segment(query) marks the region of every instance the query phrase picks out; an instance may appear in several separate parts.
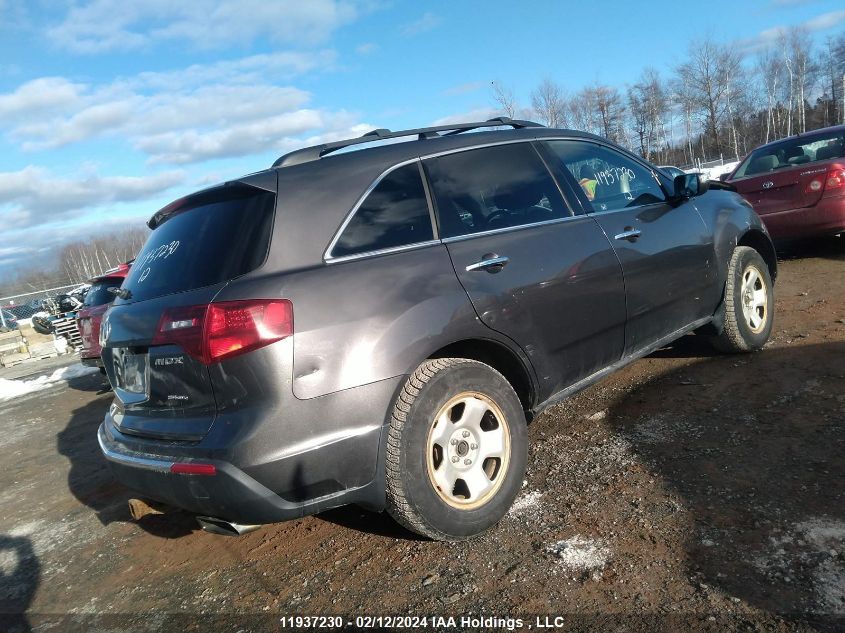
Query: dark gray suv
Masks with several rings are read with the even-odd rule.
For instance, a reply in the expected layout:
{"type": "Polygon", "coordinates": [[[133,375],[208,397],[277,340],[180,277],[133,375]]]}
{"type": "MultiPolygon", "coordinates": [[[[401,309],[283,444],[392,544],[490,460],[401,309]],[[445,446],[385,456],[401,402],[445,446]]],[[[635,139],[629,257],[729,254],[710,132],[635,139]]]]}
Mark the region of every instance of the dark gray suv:
{"type": "Polygon", "coordinates": [[[290,519],[349,503],[389,512],[404,526],[435,539],[465,539],[495,524],[507,511],[521,487],[527,460],[527,423],[533,416],[622,366],[694,330],[710,336],[719,349],[735,352],[761,349],[771,333],[776,260],[771,241],[752,207],[726,185],[702,182],[697,175],[669,175],[598,136],[507,119],[398,132],[377,130],[361,138],[303,149],[282,157],[269,169],[181,198],[156,213],[148,223],[153,230],[100,329],[104,364],[117,396],[99,430],[99,444],[119,480],[144,496],[194,512],[207,529],[237,533],[259,524],[290,519]],[[387,139],[410,137],[405,143],[383,143],[387,139]],[[341,152],[364,142],[372,147],[341,152]]]}

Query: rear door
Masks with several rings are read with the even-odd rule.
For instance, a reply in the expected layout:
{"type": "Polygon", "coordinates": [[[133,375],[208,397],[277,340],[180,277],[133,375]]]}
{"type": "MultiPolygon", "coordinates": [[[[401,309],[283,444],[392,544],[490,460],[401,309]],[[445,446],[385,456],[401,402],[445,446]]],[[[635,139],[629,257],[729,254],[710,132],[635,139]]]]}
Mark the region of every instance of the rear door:
{"type": "MultiPolygon", "coordinates": [[[[228,281],[258,267],[266,258],[275,204],[275,193],[237,183],[198,194],[167,207],[164,219],[151,233],[122,286],[128,294],[117,299],[104,317],[101,326],[102,360],[117,397],[115,420],[122,432],[154,438],[195,440],[204,437],[214,420],[216,407],[208,369],[191,350],[193,341],[186,340],[182,345],[156,343],[156,336],[165,311],[208,305],[228,281]]],[[[202,328],[187,316],[179,325],[196,332],[202,328]]]]}
{"type": "Polygon", "coordinates": [[[440,234],[450,254],[456,272],[482,323],[516,341],[530,358],[541,382],[541,400],[621,358],[624,339],[625,303],[621,267],[604,233],[591,217],[575,213],[565,200],[532,143],[522,142],[461,151],[424,161],[436,206],[440,234]]]}
{"type": "Polygon", "coordinates": [[[596,142],[577,140],[552,140],[540,144],[548,153],[552,167],[576,190],[583,203],[610,239],[623,268],[627,307],[625,355],[633,354],[698,319],[712,315],[720,292],[716,277],[713,238],[691,200],[671,205],[655,174],[648,166],[613,148],[596,142]]]}

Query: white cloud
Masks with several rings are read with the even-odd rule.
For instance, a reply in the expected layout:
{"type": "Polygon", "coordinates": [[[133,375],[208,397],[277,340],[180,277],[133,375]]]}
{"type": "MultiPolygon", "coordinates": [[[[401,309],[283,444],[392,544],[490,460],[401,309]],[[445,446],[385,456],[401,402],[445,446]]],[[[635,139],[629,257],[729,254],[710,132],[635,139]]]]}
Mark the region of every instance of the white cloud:
{"type": "Polygon", "coordinates": [[[449,115],[436,120],[430,125],[435,126],[457,123],[480,121],[485,121],[491,118],[502,115],[497,110],[491,107],[481,107],[466,112],[449,115]]]}
{"type": "Polygon", "coordinates": [[[131,146],[147,154],[151,162],[182,164],[229,156],[240,156],[288,145],[289,136],[300,134],[321,134],[337,130],[347,130],[359,123],[351,113],[309,108],[310,94],[297,87],[272,84],[274,79],[332,65],[335,59],[334,51],[319,51],[312,53],[278,53],[252,56],[170,71],[145,72],[103,84],[79,84],[57,76],[34,80],[7,94],[0,94],[0,129],[27,152],[54,149],[100,137],[121,137],[131,146]]]}
{"type": "Polygon", "coordinates": [[[0,172],[0,209],[5,227],[22,227],[38,222],[53,221],[73,211],[98,207],[109,204],[142,200],[154,197],[182,183],[186,175],[181,171],[168,171],[145,176],[100,176],[96,174],[85,174],[73,179],[59,177],[40,167],[29,166],[15,172],[0,172]]]}
{"type": "Polygon", "coordinates": [[[372,42],[368,42],[357,46],[355,50],[358,55],[365,56],[369,55],[375,52],[379,49],[378,45],[372,42]]]}
{"type": "Polygon", "coordinates": [[[73,83],[63,77],[44,77],[29,81],[21,85],[13,92],[0,95],[0,121],[9,121],[24,117],[33,117],[64,110],[72,107],[80,101],[80,95],[85,89],[85,85],[73,83]]]}
{"type": "Polygon", "coordinates": [[[180,70],[141,73],[124,81],[129,88],[138,89],[176,90],[222,82],[236,84],[261,83],[281,79],[289,79],[313,70],[324,71],[332,68],[337,56],[334,50],[326,50],[306,52],[284,51],[219,61],[211,64],[196,64],[180,70]]]}
{"type": "Polygon", "coordinates": [[[146,0],[142,2],[127,2],[123,0],[95,0],[87,4],[72,6],[61,22],[48,30],[47,36],[55,45],[76,53],[100,53],[113,50],[131,50],[145,47],[155,42],[173,42],[181,46],[186,44],[198,49],[217,49],[234,44],[249,45],[257,38],[267,38],[276,42],[293,42],[299,44],[316,44],[324,41],[338,28],[355,20],[363,8],[361,3],[344,0],[277,0],[269,2],[265,0],[146,0]]]}
{"type": "Polygon", "coordinates": [[[431,30],[435,28],[441,23],[441,18],[430,12],[426,12],[422,17],[415,21],[407,24],[400,28],[400,32],[406,36],[414,36],[431,30]]]}
{"type": "MultiPolygon", "coordinates": [[[[744,52],[751,53],[775,44],[782,35],[790,28],[786,26],[778,26],[761,31],[757,36],[738,42],[744,52]]],[[[845,21],[845,10],[838,10],[825,13],[810,19],[798,25],[797,28],[803,29],[809,32],[822,31],[835,27],[845,21]]]]}
{"type": "Polygon", "coordinates": [[[477,91],[486,86],[485,82],[475,81],[477,82],[470,82],[450,87],[443,91],[442,94],[448,96],[452,96],[466,94],[477,91]]]}
{"type": "Polygon", "coordinates": [[[839,10],[822,14],[805,22],[803,26],[811,31],[824,30],[834,27],[845,21],[845,10],[839,10]]]}
{"type": "MultiPolygon", "coordinates": [[[[192,163],[214,158],[250,155],[272,149],[281,151],[313,143],[309,140],[292,138],[310,131],[329,128],[329,136],[355,135],[359,127],[354,116],[344,113],[327,113],[315,110],[303,109],[276,116],[230,126],[205,133],[192,129],[145,137],[137,141],[137,148],[154,157],[152,161],[176,164],[192,163]]],[[[361,129],[370,127],[360,125],[361,129]]]]}

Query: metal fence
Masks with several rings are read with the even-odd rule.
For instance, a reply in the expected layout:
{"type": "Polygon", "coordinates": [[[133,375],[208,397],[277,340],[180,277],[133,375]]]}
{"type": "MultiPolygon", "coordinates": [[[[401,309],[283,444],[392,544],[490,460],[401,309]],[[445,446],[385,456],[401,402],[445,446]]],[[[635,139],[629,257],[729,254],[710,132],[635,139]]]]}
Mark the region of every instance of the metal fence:
{"type": "Polygon", "coordinates": [[[718,159],[704,160],[696,158],[693,163],[681,166],[681,169],[685,171],[690,170],[697,170],[702,171],[710,168],[722,166],[728,163],[736,162],[736,159],[731,157],[726,159],[721,155],[718,159]]]}
{"type": "Polygon", "coordinates": [[[70,284],[72,285],[61,286],[15,295],[0,297],[0,329],[13,329],[20,322],[31,318],[34,314],[43,310],[42,303],[45,299],[54,299],[61,294],[69,294],[75,290],[85,286],[85,284],[70,284]]]}

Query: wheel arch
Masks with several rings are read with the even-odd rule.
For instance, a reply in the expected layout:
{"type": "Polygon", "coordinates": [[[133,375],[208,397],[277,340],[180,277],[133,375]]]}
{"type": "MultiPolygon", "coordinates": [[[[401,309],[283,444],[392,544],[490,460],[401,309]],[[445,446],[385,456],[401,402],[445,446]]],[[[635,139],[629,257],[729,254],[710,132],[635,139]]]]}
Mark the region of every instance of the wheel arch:
{"type": "Polygon", "coordinates": [[[777,278],[777,258],[775,249],[773,244],[769,237],[761,231],[753,228],[743,234],[737,241],[737,246],[746,246],[752,248],[759,253],[767,265],[773,283],[777,278]]]}
{"type": "Polygon", "coordinates": [[[428,359],[447,358],[466,358],[487,364],[503,375],[514,389],[526,413],[526,417],[529,422],[531,417],[530,412],[535,404],[537,391],[533,376],[527,363],[520,355],[503,343],[489,339],[477,338],[460,340],[441,347],[428,356],[428,359]]]}

